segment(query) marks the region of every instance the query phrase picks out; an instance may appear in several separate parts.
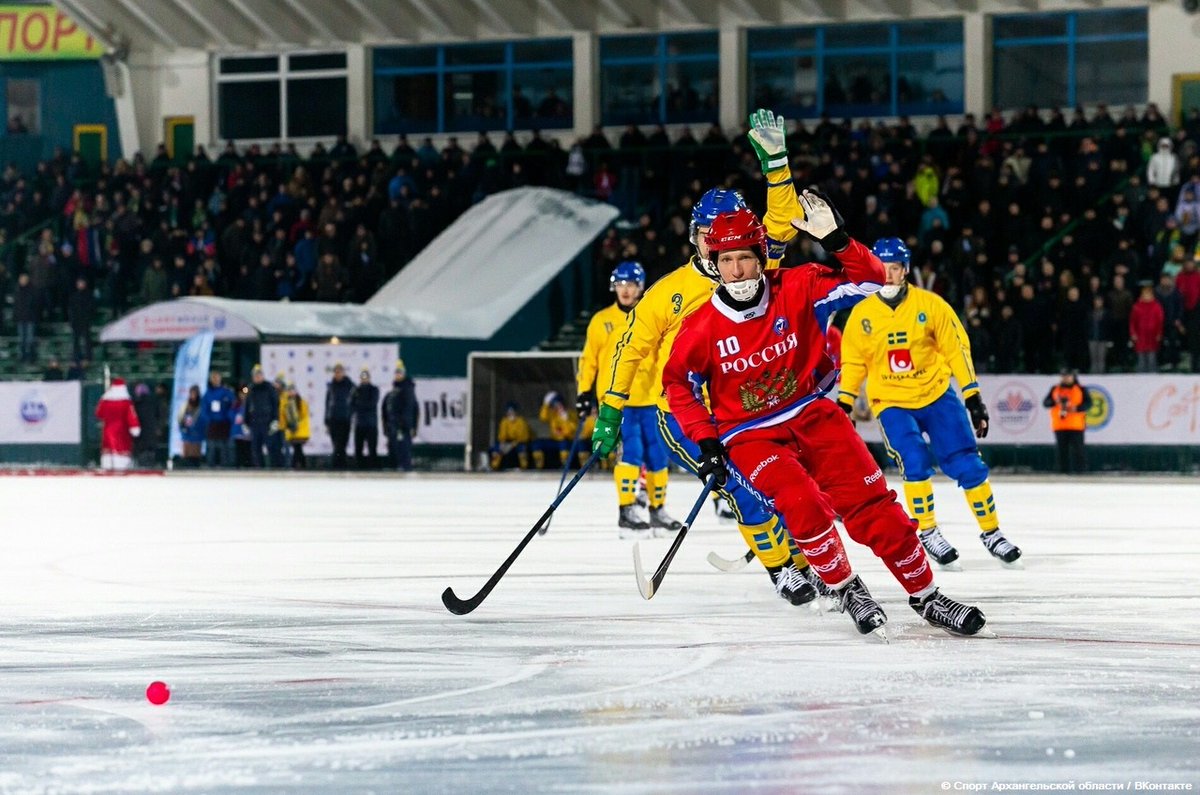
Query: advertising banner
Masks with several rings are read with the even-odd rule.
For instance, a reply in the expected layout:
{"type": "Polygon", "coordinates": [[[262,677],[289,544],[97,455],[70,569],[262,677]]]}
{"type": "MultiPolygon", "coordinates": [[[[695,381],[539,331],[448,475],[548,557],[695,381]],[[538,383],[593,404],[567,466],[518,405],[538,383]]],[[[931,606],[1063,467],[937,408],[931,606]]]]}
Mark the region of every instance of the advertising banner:
{"type": "MultiPolygon", "coordinates": [[[[1175,445],[1200,445],[1200,375],[1145,374],[1095,375],[1081,374],[1078,382],[1088,390],[1092,405],[1087,415],[1086,444],[1175,445]]],[[[1055,441],[1048,410],[1042,402],[1060,379],[1056,375],[980,375],[979,382],[990,416],[990,433],[980,444],[1052,445],[1055,441]]],[[[866,441],[882,441],[874,420],[857,425],[866,441]]]]}
{"type": "Polygon", "coordinates": [[[103,46],[79,27],[72,19],[51,5],[0,5],[0,60],[30,60],[97,59],[104,53],[103,46]]]}
{"type": "MultiPolygon", "coordinates": [[[[81,444],[81,384],[77,381],[59,382],[0,382],[0,444],[81,444]]],[[[91,416],[92,407],[88,407],[87,416],[91,416]]]]}
{"type": "Polygon", "coordinates": [[[420,413],[418,432],[414,444],[465,444],[467,439],[466,398],[467,390],[467,378],[414,378],[420,413]]]}
{"type": "Polygon", "coordinates": [[[188,392],[191,386],[198,386],[202,395],[207,390],[214,335],[209,331],[204,331],[193,336],[185,341],[177,352],[175,360],[173,390],[169,420],[169,456],[173,457],[182,454],[182,442],[178,419],[187,399],[188,392]]]}

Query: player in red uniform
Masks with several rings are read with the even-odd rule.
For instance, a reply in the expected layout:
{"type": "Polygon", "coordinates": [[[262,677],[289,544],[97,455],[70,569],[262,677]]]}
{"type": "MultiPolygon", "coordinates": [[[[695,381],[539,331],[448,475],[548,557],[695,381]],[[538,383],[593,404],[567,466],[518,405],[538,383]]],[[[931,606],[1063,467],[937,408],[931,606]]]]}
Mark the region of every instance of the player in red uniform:
{"type": "Polygon", "coordinates": [[[662,378],[671,409],[685,433],[701,447],[701,479],[715,474],[719,483],[727,477],[726,456],[745,477],[747,485],[773,502],[799,547],[825,582],[838,591],[843,612],[848,611],[862,634],[881,629],[887,616],[851,568],[832,517],[840,515],[852,539],[871,548],[907,591],[912,609],[933,625],[958,634],[975,635],[986,623],[982,611],[943,596],[934,584],[932,571],[910,520],[844,412],[825,396],[838,375],[826,352],[824,331],[832,314],[878,290],[884,280],[884,266],[867,248],[849,238],[833,208],[821,196],[806,190],[799,197],[805,216],[793,223],[834,256],[830,267],[814,264],[764,273],[766,230],[753,213],[745,209],[719,216],[705,239],[722,277],[712,300],[684,320],[662,378]],[[702,390],[706,384],[712,409],[705,407],[702,390]]]}

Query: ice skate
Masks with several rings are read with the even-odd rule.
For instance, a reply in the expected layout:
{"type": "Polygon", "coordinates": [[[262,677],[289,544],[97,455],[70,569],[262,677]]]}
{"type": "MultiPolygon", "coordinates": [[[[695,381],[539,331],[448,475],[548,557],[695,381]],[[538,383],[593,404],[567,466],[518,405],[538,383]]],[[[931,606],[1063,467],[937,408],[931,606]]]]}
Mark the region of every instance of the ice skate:
{"type": "Polygon", "coordinates": [[[816,591],[819,598],[814,606],[818,609],[832,612],[840,610],[840,595],[825,582],[811,565],[798,569],[801,575],[816,591]]]}
{"type": "Polygon", "coordinates": [[[963,570],[958,562],[959,553],[945,538],[941,533],[939,528],[935,527],[918,533],[919,538],[928,555],[944,570],[959,571],[963,570]]]}
{"type": "Polygon", "coordinates": [[[980,538],[983,544],[992,556],[996,558],[1004,565],[1011,568],[1023,568],[1019,561],[1022,554],[1020,549],[1007,540],[998,528],[997,530],[981,533],[980,538]]]}
{"type": "Polygon", "coordinates": [[[713,499],[713,503],[716,515],[719,521],[723,523],[737,523],[736,515],[733,512],[724,502],[723,498],[718,497],[713,499]]]}
{"type": "Polygon", "coordinates": [[[859,576],[855,575],[848,583],[835,591],[839,604],[839,612],[848,612],[860,633],[865,635],[873,633],[886,642],[887,636],[883,628],[887,621],[886,615],[881,607],[873,598],[859,576]]]}
{"type": "Polygon", "coordinates": [[[669,515],[666,511],[664,506],[649,509],[649,523],[656,537],[672,537],[682,529],[682,523],[669,515]]]}
{"type": "Polygon", "coordinates": [[[766,567],[779,596],[794,605],[802,605],[811,602],[817,598],[818,592],[799,571],[793,562],[789,561],[785,565],[774,567],[766,567]]]}
{"type": "Polygon", "coordinates": [[[913,610],[932,626],[942,629],[951,634],[963,636],[973,636],[980,633],[987,621],[980,608],[960,603],[941,594],[936,588],[933,593],[923,599],[909,597],[909,603],[913,610]]]}
{"type": "Polygon", "coordinates": [[[643,519],[639,512],[635,503],[620,507],[618,523],[620,539],[648,539],[654,537],[653,531],[648,522],[643,519]]]}

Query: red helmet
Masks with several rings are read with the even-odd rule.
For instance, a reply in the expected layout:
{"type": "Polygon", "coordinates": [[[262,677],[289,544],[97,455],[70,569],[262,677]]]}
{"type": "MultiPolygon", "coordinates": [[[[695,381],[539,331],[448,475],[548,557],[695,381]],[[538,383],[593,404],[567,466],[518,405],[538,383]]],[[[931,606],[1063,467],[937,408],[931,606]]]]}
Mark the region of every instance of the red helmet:
{"type": "Polygon", "coordinates": [[[720,251],[740,249],[752,249],[764,264],[767,258],[766,229],[751,210],[743,208],[732,212],[723,213],[715,218],[704,240],[710,251],[710,259],[715,261],[720,251]]]}

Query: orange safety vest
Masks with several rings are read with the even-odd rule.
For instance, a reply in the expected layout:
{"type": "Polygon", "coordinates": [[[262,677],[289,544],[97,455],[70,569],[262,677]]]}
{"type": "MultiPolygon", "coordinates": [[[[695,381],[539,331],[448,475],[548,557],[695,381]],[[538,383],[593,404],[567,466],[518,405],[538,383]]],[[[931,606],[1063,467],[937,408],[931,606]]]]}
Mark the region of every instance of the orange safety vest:
{"type": "Polygon", "coordinates": [[[1075,410],[1084,402],[1084,390],[1077,384],[1070,387],[1055,386],[1051,393],[1054,404],[1050,409],[1051,424],[1054,431],[1084,431],[1086,426],[1086,413],[1075,410]],[[1064,413],[1059,403],[1064,397],[1067,401],[1068,406],[1071,410],[1064,413]]]}

